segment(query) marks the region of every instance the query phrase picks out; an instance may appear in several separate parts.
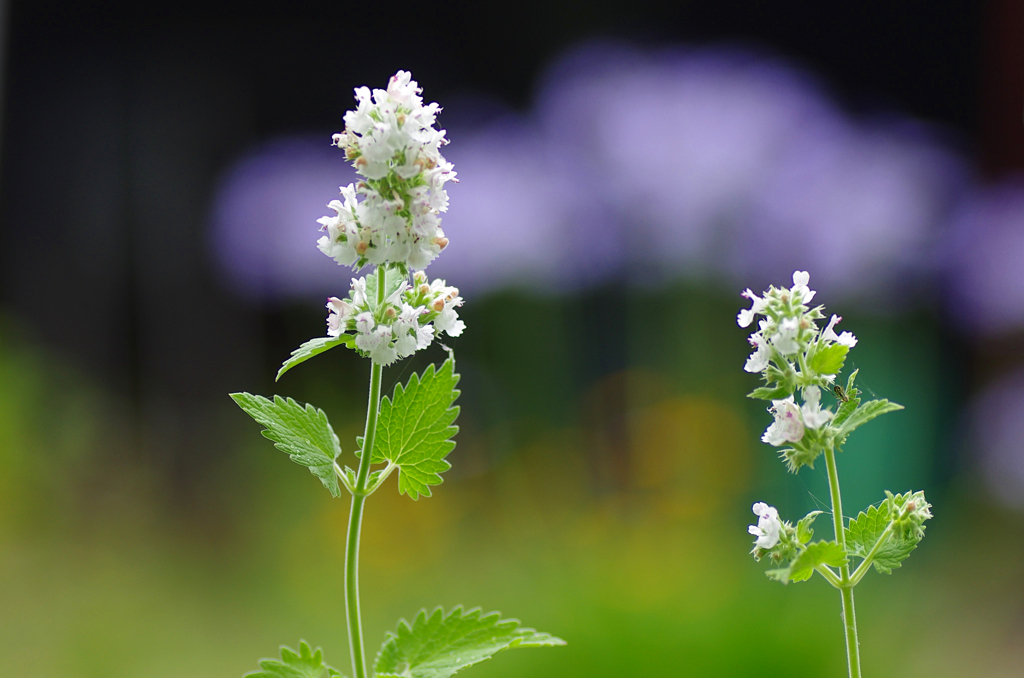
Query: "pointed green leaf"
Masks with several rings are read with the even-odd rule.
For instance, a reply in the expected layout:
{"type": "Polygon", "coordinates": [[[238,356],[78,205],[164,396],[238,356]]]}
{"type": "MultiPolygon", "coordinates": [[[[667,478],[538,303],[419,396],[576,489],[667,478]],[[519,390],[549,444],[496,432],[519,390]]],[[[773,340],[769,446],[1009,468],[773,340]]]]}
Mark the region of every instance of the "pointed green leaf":
{"type": "Polygon", "coordinates": [[[854,411],[844,418],[837,433],[837,440],[843,441],[854,429],[883,414],[904,409],[902,405],[883,399],[869,401],[858,405],[854,411]]]}
{"type": "Polygon", "coordinates": [[[839,373],[842,368],[850,348],[843,344],[835,343],[816,351],[810,360],[810,368],[814,371],[821,375],[834,375],[839,373]]]}
{"type": "Polygon", "coordinates": [[[813,532],[812,525],[816,518],[824,512],[817,510],[811,512],[799,521],[797,525],[797,536],[800,543],[804,544],[808,543],[813,536],[813,532]]]}
{"type": "Polygon", "coordinates": [[[462,669],[489,659],[497,652],[516,647],[539,647],[565,645],[564,640],[520,626],[519,620],[500,618],[499,612],[485,614],[478,608],[464,612],[460,605],[446,614],[439,606],[429,615],[422,609],[411,626],[403,619],[399,623],[396,632],[389,633],[376,659],[374,668],[376,677],[397,676],[404,678],[447,678],[462,669]]]}
{"type": "Polygon", "coordinates": [[[793,393],[787,386],[780,385],[775,387],[758,387],[746,396],[749,398],[767,400],[780,400],[785,398],[793,393]]]}
{"type": "Polygon", "coordinates": [[[458,427],[452,425],[460,409],[452,404],[460,393],[455,388],[460,376],[454,373],[454,358],[448,358],[438,371],[433,364],[425,370],[422,376],[414,374],[406,387],[397,384],[392,400],[385,396],[381,405],[372,457],[374,463],[389,461],[399,467],[399,490],[416,500],[420,495],[431,496],[430,486],[439,484],[443,481],[439,474],[449,469],[451,465],[444,459],[456,445],[451,439],[458,431],[458,427]]]}
{"type": "Polygon", "coordinates": [[[304,343],[292,352],[290,358],[284,362],[276,376],[275,381],[279,380],[281,376],[293,367],[305,361],[338,345],[344,345],[350,348],[354,347],[354,336],[342,334],[337,337],[318,337],[304,343]]]}
{"type": "Polygon", "coordinates": [[[257,662],[262,670],[246,674],[244,678],[321,678],[326,671],[328,678],[344,678],[343,674],[323,663],[321,649],[311,650],[308,644],[304,641],[300,641],[298,653],[287,646],[281,646],[281,661],[273,659],[264,659],[257,662]]]}
{"type": "Polygon", "coordinates": [[[841,566],[849,562],[846,553],[835,541],[820,541],[810,543],[790,564],[787,568],[766,571],[766,576],[784,583],[805,581],[813,575],[814,568],[820,565],[841,566]]]}
{"type": "Polygon", "coordinates": [[[340,489],[334,469],[334,461],[341,452],[340,443],[323,411],[307,404],[305,408],[291,398],[286,399],[275,395],[273,401],[263,397],[246,393],[235,393],[230,396],[242,409],[266,429],[261,434],[274,442],[276,447],[288,454],[294,462],[307,467],[313,475],[317,476],[334,497],[340,497],[340,489]]]}

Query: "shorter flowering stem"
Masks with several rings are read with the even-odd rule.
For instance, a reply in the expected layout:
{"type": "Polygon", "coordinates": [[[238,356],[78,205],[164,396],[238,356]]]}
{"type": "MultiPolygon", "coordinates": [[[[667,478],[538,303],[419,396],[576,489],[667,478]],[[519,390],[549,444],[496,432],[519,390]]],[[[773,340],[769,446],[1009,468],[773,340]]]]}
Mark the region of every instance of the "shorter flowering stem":
{"type": "MultiPolygon", "coordinates": [[[[861,678],[859,646],[853,595],[849,569],[849,565],[842,565],[840,569],[840,588],[842,599],[843,616],[846,636],[849,678],[861,678]]],[[[831,495],[836,543],[845,551],[846,547],[845,529],[841,495],[834,449],[827,446],[824,451],[831,495]]]]}
{"type": "Polygon", "coordinates": [[[828,565],[818,565],[815,569],[832,585],[836,588],[842,588],[842,583],[840,579],[828,565]]]}
{"type": "Polygon", "coordinates": [[[883,545],[887,542],[892,534],[895,525],[895,521],[891,521],[885,530],[880,536],[871,550],[850,577],[850,587],[857,585],[867,572],[874,558],[883,545]]]}

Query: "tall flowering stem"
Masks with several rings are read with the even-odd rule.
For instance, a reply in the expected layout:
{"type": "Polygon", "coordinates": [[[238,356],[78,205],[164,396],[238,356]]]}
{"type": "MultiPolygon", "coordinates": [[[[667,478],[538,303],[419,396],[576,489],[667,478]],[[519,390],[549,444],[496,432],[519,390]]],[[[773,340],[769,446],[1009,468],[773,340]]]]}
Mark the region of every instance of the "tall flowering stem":
{"type": "MultiPolygon", "coordinates": [[[[454,170],[440,153],[446,131],[434,128],[438,104],[423,105],[419,88],[408,72],[398,71],[384,90],[355,89],[358,108],[345,114],[345,130],[332,138],[363,179],[340,189],[343,199],[328,204],[335,214],[318,220],[324,233],[318,248],[341,265],[357,269],[375,265],[375,274],[351,279],[347,296],[328,298],[327,334],[299,346],[279,370],[278,379],[294,367],[334,347],[343,346],[372,361],[364,435],[357,440],[358,470],[341,465],[342,445],[322,410],[277,396],[271,399],[244,393],[231,394],[238,405],[265,428],[264,434],[295,462],[307,467],[336,498],[344,487],[352,496],[345,551],[345,607],[353,677],[402,676],[409,678],[448,676],[508,648],[564,645],[564,640],[520,626],[518,621],[472,609],[421,611],[411,624],[401,619],[395,633],[389,633],[368,673],[361,617],[359,581],[359,548],[365,500],[397,469],[399,492],[415,499],[428,496],[451,465],[445,459],[455,446],[458,389],[454,352],[446,347],[449,356],[439,368],[433,364],[382,399],[382,368],[430,346],[441,333],[457,338],[466,326],[457,313],[463,302],[458,289],[441,280],[429,280],[424,270],[449,244],[440,226],[440,214],[449,208],[445,184],[456,179],[454,170]]],[[[283,646],[280,659],[260,660],[261,671],[246,675],[250,678],[278,678],[285,676],[344,678],[342,673],[324,663],[321,651],[301,642],[297,651],[283,646]]]]}
{"type": "Polygon", "coordinates": [[[837,335],[835,329],[841,318],[833,315],[823,328],[817,323],[825,318],[824,307],[809,305],[816,293],[808,287],[809,275],[801,270],[793,274],[793,287],[771,288],[759,296],[748,289],[741,295],[750,300],[751,308],[741,310],[736,320],[741,327],[748,327],[757,319],[757,329],[748,339],[754,350],[744,365],[744,371],[761,375],[765,384],[751,392],[748,397],[770,401],[773,420],[761,438],[764,443],[774,446],[790,472],[795,473],[824,454],[830,489],[834,534],[833,541],[813,541],[813,522],[823,511],[812,511],[795,524],[780,519],[776,508],[759,501],[752,508],[759,521],[747,529],[756,539],[752,553],[756,561],[766,557],[775,567],[765,574],[785,584],[808,580],[816,573],[841,592],[849,678],[862,678],[853,590],[871,566],[886,575],[899,566],[924,536],[924,522],[932,516],[923,492],[886,493],[886,498],[848,522],[844,517],[836,457],[852,431],[880,415],[903,408],[884,399],[862,402],[855,384],[857,370],[849,374],[845,388],[836,382],[850,350],[858,344],[857,338],[847,330],[837,335]],[[835,394],[835,410],[821,403],[823,389],[835,394]],[[850,565],[859,560],[852,575],[850,565]]]}
{"type": "MultiPolygon", "coordinates": [[[[367,495],[367,485],[370,469],[380,404],[382,373],[383,367],[380,363],[372,362],[371,369],[367,413],[363,439],[364,443],[353,489],[346,544],[345,577],[345,596],[350,654],[355,678],[366,678],[365,654],[359,597],[359,548],[363,510],[367,495]]],[[[377,267],[377,304],[383,304],[386,290],[386,268],[377,267]]]]}

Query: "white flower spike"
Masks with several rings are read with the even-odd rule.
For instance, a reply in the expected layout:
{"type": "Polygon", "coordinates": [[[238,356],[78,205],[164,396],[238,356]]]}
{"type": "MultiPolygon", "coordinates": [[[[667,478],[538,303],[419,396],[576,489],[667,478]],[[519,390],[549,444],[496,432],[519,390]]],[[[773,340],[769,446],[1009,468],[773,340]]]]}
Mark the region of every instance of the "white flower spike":
{"type": "Polygon", "coordinates": [[[399,71],[390,80],[386,90],[355,89],[357,108],[344,114],[345,132],[333,135],[333,144],[342,149],[364,180],[340,189],[344,201],[334,200],[328,206],[336,213],[318,220],[326,234],[318,241],[319,249],[342,265],[357,268],[389,262],[406,269],[422,270],[446,247],[448,240],[441,228],[439,215],[447,210],[448,197],[443,185],[449,181],[457,181],[453,166],[440,154],[440,147],[448,143],[444,131],[434,127],[440,107],[435,103],[424,106],[418,85],[407,71],[399,71]]]}

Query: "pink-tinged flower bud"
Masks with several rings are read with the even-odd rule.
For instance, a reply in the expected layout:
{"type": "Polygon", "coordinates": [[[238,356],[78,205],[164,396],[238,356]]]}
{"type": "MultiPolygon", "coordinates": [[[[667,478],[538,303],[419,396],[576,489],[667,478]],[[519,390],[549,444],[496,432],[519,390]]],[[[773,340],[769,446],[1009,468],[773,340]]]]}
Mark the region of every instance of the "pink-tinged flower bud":
{"type": "Polygon", "coordinates": [[[432,301],[431,308],[435,311],[440,312],[444,310],[445,305],[445,301],[443,298],[439,298],[432,301]]]}
{"type": "Polygon", "coordinates": [[[424,283],[419,286],[418,290],[421,295],[425,295],[429,293],[430,291],[430,287],[429,285],[424,283]]]}
{"type": "Polygon", "coordinates": [[[393,318],[396,316],[396,312],[394,308],[395,307],[388,307],[385,312],[385,316],[389,318],[393,318]]]}
{"type": "Polygon", "coordinates": [[[442,237],[436,237],[431,241],[442,250],[446,247],[449,242],[448,238],[442,237]]]}
{"type": "Polygon", "coordinates": [[[360,241],[355,248],[356,252],[361,256],[365,254],[369,246],[365,241],[360,241]]]}

